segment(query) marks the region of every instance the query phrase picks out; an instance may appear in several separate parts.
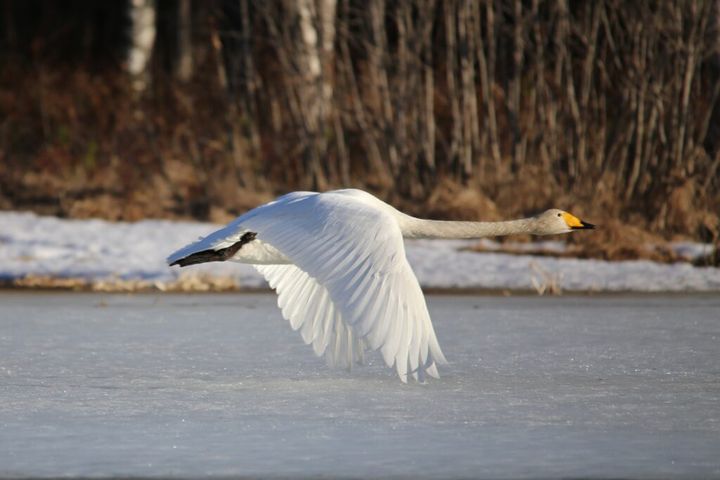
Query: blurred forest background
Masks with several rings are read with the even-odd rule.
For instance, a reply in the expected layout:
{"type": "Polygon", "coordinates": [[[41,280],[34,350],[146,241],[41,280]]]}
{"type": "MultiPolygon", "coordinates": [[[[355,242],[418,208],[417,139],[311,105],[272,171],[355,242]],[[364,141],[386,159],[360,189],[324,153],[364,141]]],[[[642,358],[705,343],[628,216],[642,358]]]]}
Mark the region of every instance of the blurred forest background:
{"type": "Polygon", "coordinates": [[[565,208],[605,228],[593,236],[602,257],[623,257],[623,251],[608,251],[608,245],[681,236],[711,242],[718,240],[720,203],[720,3],[716,0],[444,0],[64,0],[2,0],[0,15],[0,209],[30,209],[45,214],[132,220],[149,217],[224,220],[288,190],[361,187],[411,213],[427,217],[482,219],[512,218],[552,207],[565,208]]]}

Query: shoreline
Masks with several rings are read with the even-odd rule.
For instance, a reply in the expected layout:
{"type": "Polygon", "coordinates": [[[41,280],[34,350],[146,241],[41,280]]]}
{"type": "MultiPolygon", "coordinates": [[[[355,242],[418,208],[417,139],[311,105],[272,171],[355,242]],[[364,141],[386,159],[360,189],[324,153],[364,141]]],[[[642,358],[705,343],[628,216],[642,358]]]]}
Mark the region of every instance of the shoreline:
{"type": "MultiPolygon", "coordinates": [[[[219,288],[215,289],[210,286],[206,288],[189,289],[177,288],[161,288],[150,286],[131,288],[120,285],[115,288],[107,287],[98,288],[91,284],[68,286],[64,280],[78,280],[76,279],[60,279],[59,284],[25,285],[16,283],[12,281],[0,281],[0,293],[11,293],[46,294],[50,293],[79,294],[105,294],[118,295],[122,294],[141,295],[222,295],[228,294],[253,295],[258,294],[275,295],[275,291],[270,288],[237,286],[230,288],[219,288]]],[[[717,296],[720,292],[716,290],[691,290],[679,291],[675,290],[657,291],[635,290],[570,290],[553,293],[548,292],[542,293],[529,289],[477,288],[428,287],[422,289],[425,296],[454,296],[465,297],[469,296],[488,297],[621,297],[646,297],[671,296],[675,297],[692,296],[717,296]]]]}

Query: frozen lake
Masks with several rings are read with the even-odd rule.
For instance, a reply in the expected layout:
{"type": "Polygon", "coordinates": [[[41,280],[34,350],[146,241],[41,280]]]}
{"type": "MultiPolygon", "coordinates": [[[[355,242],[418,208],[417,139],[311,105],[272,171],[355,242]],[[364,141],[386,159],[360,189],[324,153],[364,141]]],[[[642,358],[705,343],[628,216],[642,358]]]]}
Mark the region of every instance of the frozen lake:
{"type": "Polygon", "coordinates": [[[437,335],[450,364],[440,369],[442,378],[426,385],[402,384],[378,356],[351,372],[329,370],[282,320],[273,295],[119,295],[0,292],[0,476],[249,477],[321,476],[325,477],[618,478],[720,478],[720,295],[522,297],[428,296],[437,335]]]}

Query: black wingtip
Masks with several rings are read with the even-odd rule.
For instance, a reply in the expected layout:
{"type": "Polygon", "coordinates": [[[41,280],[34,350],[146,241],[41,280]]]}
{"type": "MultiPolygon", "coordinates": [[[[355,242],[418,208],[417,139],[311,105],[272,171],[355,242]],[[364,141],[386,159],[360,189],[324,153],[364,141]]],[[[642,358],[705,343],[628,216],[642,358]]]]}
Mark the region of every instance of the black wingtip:
{"type": "Polygon", "coordinates": [[[246,232],[239,241],[228,247],[216,250],[211,249],[200,251],[179,259],[169,264],[170,267],[177,265],[177,266],[184,267],[196,264],[211,262],[226,261],[232,258],[240,249],[244,245],[252,241],[256,238],[256,233],[252,232],[246,232]]]}
{"type": "Polygon", "coordinates": [[[188,256],[179,259],[169,264],[170,267],[177,265],[177,266],[184,267],[196,264],[211,262],[228,260],[224,250],[206,250],[194,253],[188,256]]]}

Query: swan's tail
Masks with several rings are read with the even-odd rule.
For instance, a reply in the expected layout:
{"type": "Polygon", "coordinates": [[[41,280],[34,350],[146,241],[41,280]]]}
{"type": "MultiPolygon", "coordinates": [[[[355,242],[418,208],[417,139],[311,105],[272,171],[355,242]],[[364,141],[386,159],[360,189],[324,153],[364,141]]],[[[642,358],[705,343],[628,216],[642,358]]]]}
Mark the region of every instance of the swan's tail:
{"type": "Polygon", "coordinates": [[[208,249],[191,253],[176,259],[172,258],[176,255],[172,255],[169,259],[169,266],[177,265],[183,267],[196,264],[209,262],[224,261],[228,260],[234,256],[240,249],[244,245],[252,241],[256,238],[256,233],[252,232],[247,232],[236,242],[228,247],[216,249],[208,249]]]}

